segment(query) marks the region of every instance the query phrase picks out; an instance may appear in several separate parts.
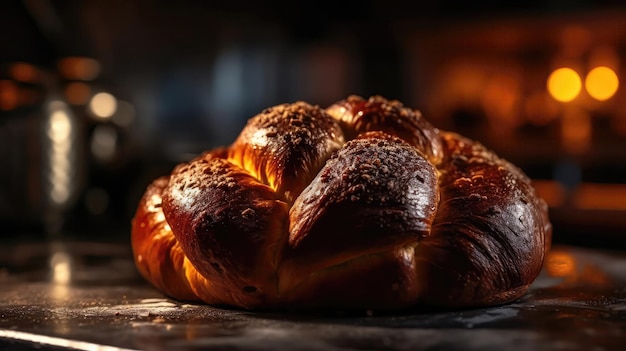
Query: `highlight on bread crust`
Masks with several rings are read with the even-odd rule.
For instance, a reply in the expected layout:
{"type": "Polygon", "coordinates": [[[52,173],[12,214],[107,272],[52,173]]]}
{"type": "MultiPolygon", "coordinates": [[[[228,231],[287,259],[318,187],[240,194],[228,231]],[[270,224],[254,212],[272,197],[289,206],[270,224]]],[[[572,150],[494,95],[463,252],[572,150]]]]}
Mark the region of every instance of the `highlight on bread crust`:
{"type": "Polygon", "coordinates": [[[552,231],[546,204],[535,192],[530,179],[522,171],[476,141],[433,127],[418,111],[377,95],[367,99],[352,95],[324,109],[302,101],[270,107],[250,119],[232,145],[211,150],[175,167],[169,176],[160,177],[147,187],[132,221],[131,239],[135,262],[140,273],[159,290],[172,298],[252,310],[329,308],[350,309],[396,309],[421,306],[474,307],[506,303],[522,296],[538,275],[551,242],[552,231]]]}

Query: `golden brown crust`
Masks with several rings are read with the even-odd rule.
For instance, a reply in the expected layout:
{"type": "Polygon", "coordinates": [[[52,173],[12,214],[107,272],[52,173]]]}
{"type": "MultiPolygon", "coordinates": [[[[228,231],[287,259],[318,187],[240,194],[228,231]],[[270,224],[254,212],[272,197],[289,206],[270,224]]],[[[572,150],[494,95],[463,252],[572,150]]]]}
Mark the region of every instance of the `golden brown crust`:
{"type": "Polygon", "coordinates": [[[221,158],[208,153],[188,163],[180,165],[174,169],[167,186],[163,191],[163,209],[166,219],[187,257],[200,274],[213,284],[217,297],[225,304],[253,307],[270,303],[276,294],[276,272],[287,237],[288,207],[269,186],[261,183],[241,168],[221,158]]]}
{"type": "Polygon", "coordinates": [[[289,244],[290,252],[289,260],[297,262],[304,269],[313,271],[364,255],[414,243],[429,234],[439,197],[435,168],[414,148],[402,140],[381,132],[368,132],[349,142],[330,159],[292,206],[290,213],[289,244]]]}
{"type": "Polygon", "coordinates": [[[415,147],[427,157],[432,164],[438,165],[442,157],[441,146],[438,135],[439,130],[424,119],[419,111],[407,107],[397,100],[390,100],[378,95],[365,99],[356,95],[352,95],[333,104],[327,109],[328,113],[340,122],[349,140],[362,133],[370,131],[382,131],[401,138],[415,147]]]}
{"type": "Polygon", "coordinates": [[[162,200],[161,193],[168,183],[168,177],[160,177],[149,184],[140,202],[131,224],[132,236],[132,247],[136,266],[143,277],[149,281],[165,294],[181,300],[199,300],[193,292],[185,274],[186,267],[190,265],[180,245],[174,236],[169,225],[165,220],[162,208],[162,200]]]}
{"type": "Polygon", "coordinates": [[[550,244],[552,230],[545,202],[538,197],[525,173],[476,142],[433,127],[416,111],[376,95],[367,100],[353,95],[325,109],[302,102],[274,106],[252,118],[232,145],[205,153],[192,161],[178,165],[169,177],[161,177],[146,189],[132,224],[132,241],[136,264],[142,275],[166,294],[175,298],[250,309],[279,308],[350,308],[395,309],[423,304],[451,307],[469,307],[504,303],[522,296],[538,274],[550,244]]]}
{"type": "Polygon", "coordinates": [[[535,193],[528,178],[517,168],[477,143],[453,133],[444,132],[442,136],[444,155],[440,178],[441,200],[431,235],[420,242],[416,251],[418,262],[417,274],[432,284],[425,285],[420,293],[422,301],[429,304],[464,306],[486,305],[505,302],[520,297],[540,272],[545,252],[545,246],[551,237],[551,227],[546,214],[546,205],[535,193]]]}
{"type": "Polygon", "coordinates": [[[332,153],[341,147],[344,142],[343,132],[336,121],[322,108],[303,102],[296,102],[292,104],[283,104],[268,108],[250,120],[228,151],[229,161],[245,169],[253,176],[269,186],[284,197],[285,201],[291,203],[308,184],[332,153]]]}
{"type": "Polygon", "coordinates": [[[419,298],[418,294],[423,281],[415,273],[415,244],[410,244],[405,246],[393,247],[388,247],[379,251],[372,250],[368,253],[320,269],[312,273],[306,273],[290,270],[295,266],[286,264],[281,267],[281,289],[283,304],[294,309],[332,308],[337,309],[379,309],[388,310],[404,308],[415,305],[419,298]]]}

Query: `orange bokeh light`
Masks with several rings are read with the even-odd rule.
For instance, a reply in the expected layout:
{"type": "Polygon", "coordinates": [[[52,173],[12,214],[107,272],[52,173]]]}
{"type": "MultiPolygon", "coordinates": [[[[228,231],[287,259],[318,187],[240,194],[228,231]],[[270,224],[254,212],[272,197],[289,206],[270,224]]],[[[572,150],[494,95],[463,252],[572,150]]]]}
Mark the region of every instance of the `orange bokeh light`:
{"type": "Polygon", "coordinates": [[[15,82],[8,80],[0,80],[0,109],[5,110],[10,110],[16,108],[18,104],[19,99],[18,92],[18,88],[15,82]]]}
{"type": "Polygon", "coordinates": [[[67,84],[65,88],[65,95],[67,100],[70,104],[77,105],[85,105],[89,100],[91,96],[91,89],[87,83],[81,82],[72,82],[67,84]]]}
{"type": "Polygon", "coordinates": [[[556,249],[551,250],[546,257],[545,266],[546,270],[549,275],[555,277],[565,277],[574,275],[576,272],[576,260],[571,254],[566,251],[556,249]]]}
{"type": "Polygon", "coordinates": [[[14,64],[10,67],[10,73],[13,79],[24,82],[35,82],[39,80],[40,75],[38,69],[32,65],[27,63],[18,62],[14,64]]]}
{"type": "Polygon", "coordinates": [[[619,80],[616,73],[610,68],[604,66],[600,66],[591,70],[587,75],[585,81],[585,87],[590,96],[597,100],[602,101],[609,99],[615,94],[619,86],[619,80]]]}
{"type": "Polygon", "coordinates": [[[93,59],[84,57],[67,57],[59,60],[58,67],[59,71],[64,78],[72,80],[78,80],[89,81],[95,79],[99,74],[101,69],[99,62],[93,59]]]}
{"type": "Polygon", "coordinates": [[[555,69],[549,76],[547,83],[547,87],[550,94],[554,99],[563,102],[568,102],[574,100],[580,92],[582,87],[582,82],[578,73],[573,69],[566,67],[555,69]]]}

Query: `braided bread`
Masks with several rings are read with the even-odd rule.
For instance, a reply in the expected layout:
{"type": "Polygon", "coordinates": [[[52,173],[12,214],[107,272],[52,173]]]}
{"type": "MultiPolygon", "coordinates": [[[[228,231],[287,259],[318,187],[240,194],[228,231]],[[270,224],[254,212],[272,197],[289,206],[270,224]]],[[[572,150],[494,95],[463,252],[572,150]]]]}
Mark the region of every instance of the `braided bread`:
{"type": "Polygon", "coordinates": [[[437,130],[416,110],[380,96],[350,96],[324,109],[302,101],[270,107],[250,119],[232,145],[213,149],[175,167],[170,175],[158,178],[147,187],[132,221],[131,236],[135,263],[140,273],[161,292],[176,299],[251,310],[332,308],[392,310],[417,306],[474,307],[506,303],[523,296],[540,271],[553,234],[546,203],[536,194],[528,177],[519,169],[479,143],[452,132],[437,130]]]}

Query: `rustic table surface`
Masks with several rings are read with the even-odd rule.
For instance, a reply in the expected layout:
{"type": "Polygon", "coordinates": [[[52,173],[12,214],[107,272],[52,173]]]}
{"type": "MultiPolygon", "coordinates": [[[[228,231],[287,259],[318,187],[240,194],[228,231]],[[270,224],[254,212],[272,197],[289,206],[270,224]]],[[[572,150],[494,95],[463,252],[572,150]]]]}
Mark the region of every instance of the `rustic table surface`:
{"type": "Polygon", "coordinates": [[[497,307],[450,311],[406,311],[402,313],[384,314],[367,312],[290,314],[276,313],[252,313],[182,303],[166,298],[143,281],[134,267],[128,246],[116,244],[90,243],[65,243],[50,245],[33,244],[3,245],[0,249],[0,350],[26,349],[41,350],[377,350],[624,350],[626,346],[626,252],[556,245],[548,256],[542,273],[526,296],[515,302],[497,307]]]}

